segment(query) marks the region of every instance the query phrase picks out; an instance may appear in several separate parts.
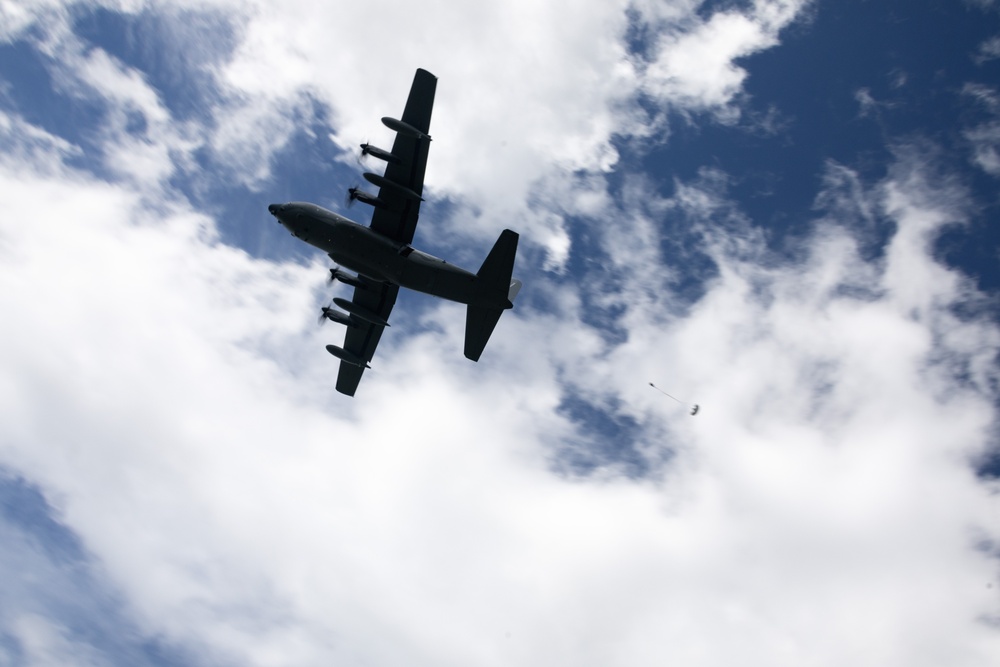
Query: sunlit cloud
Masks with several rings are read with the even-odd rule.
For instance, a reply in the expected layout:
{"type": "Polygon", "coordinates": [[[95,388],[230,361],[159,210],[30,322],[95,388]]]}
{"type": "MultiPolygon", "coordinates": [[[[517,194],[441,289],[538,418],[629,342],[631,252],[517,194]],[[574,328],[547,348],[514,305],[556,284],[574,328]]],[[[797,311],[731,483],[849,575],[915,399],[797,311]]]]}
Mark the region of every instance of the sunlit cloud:
{"type": "MultiPolygon", "coordinates": [[[[659,181],[643,170],[627,139],[670,130],[646,97],[707,124],[736,120],[750,67],[740,58],[777,46],[805,3],[763,1],[711,11],[696,3],[597,3],[569,14],[550,4],[474,5],[440,2],[418,14],[389,2],[357,6],[221,2],[106,6],[133,16],[151,12],[177,45],[215,24],[230,42],[190,54],[216,88],[184,115],[147,72],[80,36],[61,5],[0,5],[13,17],[3,37],[47,49],[66,96],[101,103],[101,133],[70,139],[10,108],[0,114],[0,336],[0,467],[60,535],[73,536],[70,569],[28,523],[2,518],[0,556],[11,606],[0,613],[0,662],[48,664],[448,665],[852,664],[861,656],[892,665],[986,665],[998,652],[996,480],[976,475],[976,464],[995,447],[998,329],[971,280],[937,260],[934,243],[944,229],[966,224],[977,202],[928,142],[896,142],[885,170],[876,177],[828,159],[793,248],[778,252],[734,196],[733,177],[708,159],[694,175],[659,181]],[[336,364],[323,349],[335,329],[315,327],[316,306],[327,296],[325,258],[309,256],[262,258],[223,241],[218,212],[200,208],[177,183],[179,177],[240,183],[249,193],[273,187],[277,160],[303,126],[330,124],[313,142],[345,163],[358,139],[388,140],[377,118],[398,113],[416,65],[440,75],[427,192],[449,218],[422,220],[421,237],[478,261],[501,225],[521,230],[524,297],[501,321],[481,363],[462,358],[463,307],[402,299],[355,400],[333,392],[336,364]],[[642,59],[625,37],[636,23],[652,26],[642,59]],[[702,409],[697,416],[649,387],[649,380],[702,409]],[[43,16],[53,26],[44,39],[29,35],[43,16]],[[102,641],[120,625],[130,634],[121,644],[102,641]],[[167,647],[158,663],[145,646],[167,647]]],[[[995,92],[979,86],[966,95],[990,104],[995,92]]]]}

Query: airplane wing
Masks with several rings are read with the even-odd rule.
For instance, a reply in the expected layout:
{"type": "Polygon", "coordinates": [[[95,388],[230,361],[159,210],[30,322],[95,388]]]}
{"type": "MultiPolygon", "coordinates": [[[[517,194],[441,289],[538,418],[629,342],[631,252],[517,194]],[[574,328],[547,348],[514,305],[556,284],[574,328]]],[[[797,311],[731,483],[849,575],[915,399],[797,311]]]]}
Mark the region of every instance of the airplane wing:
{"type": "MultiPolygon", "coordinates": [[[[417,68],[401,121],[425,136],[419,137],[398,130],[391,152],[396,160],[388,162],[384,176],[388,182],[421,196],[430,140],[428,134],[436,87],[437,77],[422,69],[417,68]]],[[[370,227],[395,241],[408,244],[412,241],[418,217],[420,200],[402,194],[399,187],[381,186],[377,197],[385,204],[375,208],[370,227]]]]}
{"type": "MultiPolygon", "coordinates": [[[[366,362],[370,362],[381,337],[384,327],[352,316],[355,324],[347,327],[345,336],[344,349],[366,362]]],[[[370,281],[365,285],[354,288],[353,302],[374,313],[384,320],[387,320],[395,302],[398,292],[398,286],[370,281]]],[[[341,360],[336,387],[338,392],[351,396],[354,395],[366,367],[360,366],[341,360]]]]}
{"type": "MultiPolygon", "coordinates": [[[[416,130],[417,134],[398,130],[383,177],[387,184],[381,185],[377,197],[383,203],[375,208],[370,226],[375,231],[397,242],[409,244],[413,238],[418,217],[430,140],[428,134],[437,81],[436,77],[425,70],[417,69],[401,120],[404,125],[416,130]]],[[[397,297],[398,286],[368,280],[365,286],[355,287],[352,301],[366,310],[377,314],[383,321],[387,320],[397,297]]],[[[368,363],[373,357],[384,327],[353,316],[356,324],[347,328],[344,349],[368,363]]],[[[353,397],[366,367],[341,360],[336,390],[353,397]]]]}

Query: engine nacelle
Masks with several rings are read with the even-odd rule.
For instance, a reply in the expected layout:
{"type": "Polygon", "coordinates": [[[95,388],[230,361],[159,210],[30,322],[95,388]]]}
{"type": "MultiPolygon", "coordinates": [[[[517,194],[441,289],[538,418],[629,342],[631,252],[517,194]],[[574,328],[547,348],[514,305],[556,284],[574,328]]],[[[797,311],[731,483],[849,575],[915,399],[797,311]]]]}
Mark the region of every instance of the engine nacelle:
{"type": "Polygon", "coordinates": [[[347,285],[359,288],[365,289],[369,286],[361,277],[348,274],[336,268],[330,268],[331,280],[336,280],[347,285]]]}
{"type": "Polygon", "coordinates": [[[423,201],[422,197],[412,190],[404,186],[394,182],[380,175],[366,171],[363,176],[367,181],[381,188],[384,188],[406,198],[423,201]]]}
{"type": "Polygon", "coordinates": [[[368,155],[392,164],[402,164],[402,159],[395,155],[383,149],[367,143],[362,143],[360,146],[362,150],[362,156],[366,156],[368,155]]]}
{"type": "Polygon", "coordinates": [[[363,359],[357,355],[340,347],[333,345],[327,345],[326,350],[334,356],[349,364],[365,368],[370,368],[370,365],[363,359]]]}
{"type": "Polygon", "coordinates": [[[360,201],[363,203],[379,208],[386,208],[385,202],[374,195],[373,195],[358,188],[349,188],[348,192],[349,200],[352,201],[360,201]]]}
{"type": "Polygon", "coordinates": [[[333,298],[333,302],[338,306],[349,313],[360,319],[375,325],[387,327],[390,326],[386,320],[373,311],[365,307],[343,298],[333,298]]]}
{"type": "Polygon", "coordinates": [[[323,307],[321,310],[324,317],[336,323],[351,326],[357,326],[357,322],[349,315],[329,307],[323,307]]]}

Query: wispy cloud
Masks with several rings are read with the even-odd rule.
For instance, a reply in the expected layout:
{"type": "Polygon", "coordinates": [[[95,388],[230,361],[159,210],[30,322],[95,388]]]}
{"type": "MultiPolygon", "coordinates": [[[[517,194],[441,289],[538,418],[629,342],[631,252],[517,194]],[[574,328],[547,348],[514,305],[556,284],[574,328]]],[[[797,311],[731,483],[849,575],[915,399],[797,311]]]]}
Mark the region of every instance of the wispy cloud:
{"type": "MultiPolygon", "coordinates": [[[[919,147],[897,146],[890,172],[874,182],[844,165],[829,162],[798,253],[777,255],[730,194],[730,176],[710,166],[664,195],[649,178],[618,162],[612,139],[656,123],[634,103],[642,92],[695,114],[733,111],[745,75],[733,59],[773,46],[802,5],[759,2],[745,10],[698,14],[698,2],[628,6],[668,30],[644,73],[622,43],[627,6],[604,3],[567,15],[548,6],[437,4],[418,17],[390,3],[359,7],[215,3],[240,28],[230,56],[206,64],[221,92],[179,133],[171,104],[140,70],[97,49],[68,49],[55,69],[107,107],[101,154],[146,156],[105,174],[78,160],[82,147],[9,111],[0,120],[5,150],[0,159],[0,337],[0,463],[40,488],[55,516],[101,573],[94,593],[51,590],[51,596],[119,595],[140,635],[183,648],[195,664],[665,664],[850,664],[860,655],[897,665],[989,664],[1000,639],[984,619],[996,618],[996,482],[976,477],[974,462],[991,446],[996,417],[998,326],[966,305],[981,297],[966,279],[934,260],[933,240],[973,208],[961,184],[919,147]],[[329,109],[338,146],[363,135],[405,90],[415,65],[441,75],[430,176],[432,191],[455,202],[455,246],[505,223],[526,233],[520,269],[531,278],[522,305],[504,318],[479,365],[461,359],[462,311],[452,303],[398,311],[356,401],[337,399],[313,311],[325,264],[261,259],[219,241],[218,221],[168,185],[174,169],[199,170],[200,149],[256,187],[267,180],[268,161],[288,139],[306,97],[329,109]],[[628,463],[567,406],[575,403],[628,424],[628,463]],[[648,387],[650,379],[703,407],[694,419],[648,387]],[[879,253],[866,248],[872,227],[895,229],[879,253]],[[566,464],[569,454],[606,445],[583,469],[566,464]],[[696,298],[677,284],[683,274],[699,283],[696,298]],[[130,112],[143,115],[146,130],[129,125],[130,112]]],[[[25,605],[1,616],[3,640],[27,660],[104,664],[117,658],[71,631],[81,610],[25,605]]],[[[50,576],[52,559],[24,557],[11,567],[29,576],[50,576]]],[[[1,551],[0,557],[41,552],[22,529],[1,551]]]]}
{"type": "MultiPolygon", "coordinates": [[[[680,658],[729,664],[740,652],[770,664],[784,656],[814,656],[819,645],[832,665],[860,652],[886,654],[890,663],[925,664],[925,656],[966,654],[973,665],[996,649],[994,631],[973,619],[995,612],[988,588],[996,562],[977,545],[993,539],[991,490],[968,465],[987,446],[994,413],[996,326],[987,320],[959,318],[953,308],[976,294],[965,281],[933,260],[928,243],[940,226],[962,220],[961,193],[927,181],[918,157],[903,151],[889,179],[866,186],[842,171],[822,200],[864,199],[856,208],[893,220],[900,228],[881,259],[864,260],[849,229],[832,216],[818,225],[803,263],[778,262],[751,236],[707,224],[732,204],[703,182],[678,191],[690,216],[704,216],[705,250],[718,265],[719,276],[684,318],[671,317],[669,302],[631,296],[633,283],[621,291],[628,341],[607,350],[572,305],[572,287],[557,288],[567,305],[556,318],[529,311],[514,314],[482,366],[458,359],[459,319],[447,305],[428,312],[437,330],[388,347],[360,402],[330,405],[328,364],[307,326],[308,294],[319,269],[259,261],[212,241],[211,221],[183,210],[164,218],[121,187],[18,170],[4,172],[4,209],[21,221],[30,202],[47,201],[47,225],[6,225],[2,282],[21,288],[4,291],[4,403],[17,418],[4,422],[4,461],[60,498],[63,516],[148,626],[169,639],[251,664],[268,664],[274,655],[305,664],[347,658],[425,664],[486,662],[495,654],[513,661],[601,664],[680,658]],[[645,481],[618,476],[614,466],[571,481],[553,473],[549,458],[582,434],[555,410],[563,391],[558,378],[590,396],[612,395],[639,426],[637,449],[659,464],[645,481]],[[645,386],[652,374],[703,405],[692,419],[645,386]],[[920,651],[897,644],[894,629],[922,636],[920,651]],[[861,628],[887,628],[874,637],[861,628]]],[[[17,626],[21,643],[61,652],[61,635],[28,619],[17,626]]]]}
{"type": "Polygon", "coordinates": [[[978,65],[1000,57],[1000,35],[989,39],[980,44],[978,50],[974,59],[978,65]]]}
{"type": "Polygon", "coordinates": [[[967,97],[975,101],[979,107],[985,110],[989,119],[966,130],[964,134],[971,144],[973,154],[972,159],[975,164],[992,176],[1000,176],[1000,96],[994,88],[979,84],[970,83],[965,86],[962,92],[967,97]]]}

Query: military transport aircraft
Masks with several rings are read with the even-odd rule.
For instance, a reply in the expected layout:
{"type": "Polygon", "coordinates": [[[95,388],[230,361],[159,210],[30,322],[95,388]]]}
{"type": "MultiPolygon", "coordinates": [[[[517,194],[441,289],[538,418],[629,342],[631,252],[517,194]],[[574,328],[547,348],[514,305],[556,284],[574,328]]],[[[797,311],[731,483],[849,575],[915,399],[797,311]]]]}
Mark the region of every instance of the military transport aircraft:
{"type": "Polygon", "coordinates": [[[417,69],[401,120],[383,117],[383,124],[397,133],[391,151],[362,143],[362,154],[387,162],[384,174],[364,173],[365,179],[380,189],[377,196],[354,187],[348,191],[350,201],[360,201],[375,208],[368,228],[314,204],[299,202],[269,205],[269,212],[296,237],[326,252],[339,266],[331,270],[331,279],[354,287],[353,299],[334,298],[332,302],[343,310],[323,307],[321,317],[347,326],[343,348],[328,344],[327,351],[341,360],[336,390],[352,397],[372,358],[401,286],[468,305],[464,349],[465,357],[478,361],[504,309],[509,309],[522,284],[511,277],[519,235],[508,229],[503,231],[477,273],[471,273],[411,247],[417,222],[430,139],[428,134],[437,78],[425,70],[417,69]]]}

